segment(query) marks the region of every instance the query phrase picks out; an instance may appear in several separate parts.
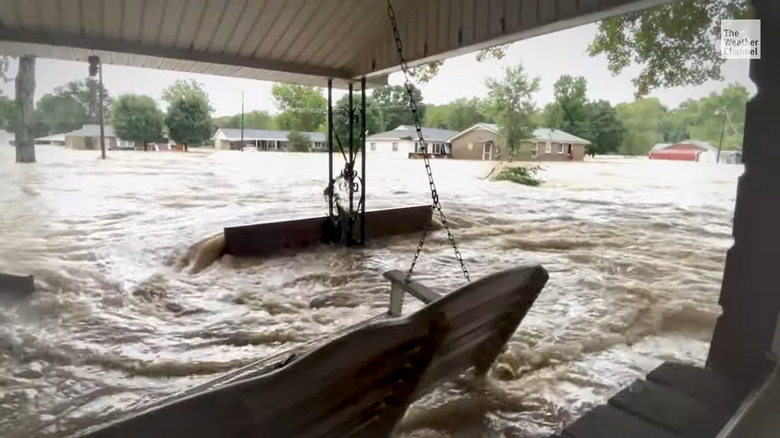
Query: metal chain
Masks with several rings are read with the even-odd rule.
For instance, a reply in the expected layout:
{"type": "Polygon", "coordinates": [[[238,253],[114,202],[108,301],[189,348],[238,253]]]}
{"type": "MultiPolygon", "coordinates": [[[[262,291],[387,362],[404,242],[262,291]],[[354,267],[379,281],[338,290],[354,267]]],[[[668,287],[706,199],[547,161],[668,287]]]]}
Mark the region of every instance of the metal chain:
{"type": "MultiPolygon", "coordinates": [[[[447,220],[441,206],[436,186],[433,177],[426,143],[423,136],[421,122],[416,101],[414,97],[413,86],[409,76],[409,68],[403,54],[403,46],[398,29],[395,13],[391,0],[387,0],[387,6],[388,16],[392,25],[393,34],[401,66],[405,79],[405,86],[409,99],[409,105],[414,119],[414,123],[419,141],[423,148],[423,158],[428,179],[433,203],[432,210],[437,211],[440,219],[447,233],[449,242],[453,248],[455,256],[459,263],[465,278],[470,282],[470,276],[457,245],[455,238],[451,231],[447,220]]],[[[422,250],[430,227],[426,227],[419,242],[410,268],[407,273],[406,281],[410,281],[412,273],[422,250]]]]}

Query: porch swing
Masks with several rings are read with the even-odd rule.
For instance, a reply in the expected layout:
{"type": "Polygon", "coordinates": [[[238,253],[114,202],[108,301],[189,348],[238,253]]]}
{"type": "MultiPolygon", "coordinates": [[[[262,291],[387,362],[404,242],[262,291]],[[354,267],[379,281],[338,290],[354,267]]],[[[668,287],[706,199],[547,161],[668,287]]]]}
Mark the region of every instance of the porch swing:
{"type": "MultiPolygon", "coordinates": [[[[426,148],[423,157],[432,199],[431,211],[437,214],[446,232],[467,284],[443,296],[411,278],[428,233],[426,227],[418,244],[408,272],[393,270],[383,274],[390,282],[390,304],[388,313],[308,343],[286,353],[266,358],[207,383],[187,390],[131,416],[86,433],[91,437],[183,436],[196,437],[375,437],[388,436],[403,416],[410,404],[446,379],[473,367],[475,375],[485,375],[535,301],[548,279],[548,273],[540,266],[522,266],[501,271],[472,282],[440,203],[426,148]],[[404,297],[407,293],[426,305],[408,316],[401,316],[404,297]]],[[[387,9],[409,98],[409,104],[420,144],[426,146],[392,3],[388,0],[387,9]]]]}

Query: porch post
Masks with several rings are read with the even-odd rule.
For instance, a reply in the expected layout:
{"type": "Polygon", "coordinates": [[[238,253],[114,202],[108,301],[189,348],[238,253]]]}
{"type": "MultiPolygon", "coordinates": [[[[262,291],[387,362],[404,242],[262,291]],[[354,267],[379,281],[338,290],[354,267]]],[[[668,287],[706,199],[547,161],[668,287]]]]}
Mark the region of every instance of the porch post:
{"type": "Polygon", "coordinates": [[[360,137],[361,159],[361,195],[359,207],[360,207],[360,243],[364,245],[365,243],[365,226],[366,190],[365,186],[367,177],[366,174],[366,123],[367,116],[366,105],[366,78],[362,76],[361,83],[361,132],[360,137]]]}
{"type": "Polygon", "coordinates": [[[761,60],[751,60],[750,75],[757,87],[757,93],[747,104],[743,149],[744,173],[739,179],[733,224],[734,245],[728,250],[719,303],[723,310],[715,328],[706,366],[731,379],[752,387],[763,378],[772,365],[769,355],[780,308],[780,236],[780,139],[777,128],[780,118],[780,3],[775,0],[752,0],[756,15],[761,21],[761,60]]]}
{"type": "Polygon", "coordinates": [[[328,97],[327,120],[328,127],[327,131],[328,162],[328,188],[329,218],[333,220],[333,198],[334,194],[333,167],[333,119],[332,96],[332,79],[328,79],[328,97]]]}

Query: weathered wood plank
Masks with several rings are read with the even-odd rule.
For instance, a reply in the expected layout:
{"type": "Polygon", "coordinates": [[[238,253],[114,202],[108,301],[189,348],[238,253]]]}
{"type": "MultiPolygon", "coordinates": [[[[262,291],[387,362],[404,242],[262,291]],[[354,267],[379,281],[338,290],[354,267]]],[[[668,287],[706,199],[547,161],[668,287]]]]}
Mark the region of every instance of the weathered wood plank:
{"type": "Polygon", "coordinates": [[[662,385],[672,388],[677,391],[710,404],[715,404],[736,409],[747,391],[710,371],[684,364],[666,362],[647,375],[647,380],[662,385]]]}
{"type": "MultiPolygon", "coordinates": [[[[293,220],[262,223],[258,224],[224,228],[225,252],[232,255],[246,257],[271,255],[285,250],[306,248],[319,244],[322,237],[323,227],[326,217],[316,217],[293,220]]],[[[400,208],[366,211],[366,239],[370,239],[417,232],[423,230],[430,223],[432,214],[430,206],[415,206],[400,208]]],[[[354,229],[359,229],[361,221],[358,221],[354,229]]]]}
{"type": "Polygon", "coordinates": [[[698,400],[671,388],[642,380],[637,380],[610,399],[609,404],[619,408],[651,424],[656,425],[682,437],[699,438],[713,438],[728,420],[732,411],[719,406],[709,405],[704,401],[698,400]]]}
{"type": "Polygon", "coordinates": [[[641,419],[613,406],[602,405],[589,412],[579,419],[566,429],[563,435],[567,438],[672,438],[679,438],[678,436],[662,428],[645,422],[641,419]]]}
{"type": "Polygon", "coordinates": [[[385,273],[383,277],[391,282],[391,284],[400,288],[404,291],[410,294],[424,303],[428,304],[442,297],[437,293],[420,283],[415,281],[406,282],[406,274],[398,270],[393,270],[385,273]]]}

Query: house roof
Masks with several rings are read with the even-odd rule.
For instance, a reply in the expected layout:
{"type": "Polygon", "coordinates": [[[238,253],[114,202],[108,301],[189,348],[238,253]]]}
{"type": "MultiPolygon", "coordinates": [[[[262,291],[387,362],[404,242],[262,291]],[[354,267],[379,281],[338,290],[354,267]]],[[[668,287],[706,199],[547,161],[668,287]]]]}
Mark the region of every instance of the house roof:
{"type": "Polygon", "coordinates": [[[39,141],[57,141],[64,142],[65,140],[65,134],[61,133],[59,134],[55,134],[37,138],[34,140],[39,141]]]}
{"type": "MultiPolygon", "coordinates": [[[[550,140],[554,142],[590,144],[591,142],[558,129],[542,128],[538,128],[533,131],[533,140],[550,140]]],[[[450,142],[466,133],[478,128],[481,128],[496,134],[500,133],[498,125],[490,123],[477,123],[477,124],[459,133],[457,133],[449,139],[450,142]]]]}
{"type": "Polygon", "coordinates": [[[708,142],[699,140],[690,139],[685,140],[674,143],[659,143],[653,146],[652,151],[664,150],[672,146],[682,144],[690,144],[702,150],[707,150],[712,151],[717,149],[708,142]]]}
{"type": "MultiPolygon", "coordinates": [[[[269,130],[259,129],[244,129],[243,137],[245,141],[263,140],[280,141],[286,141],[290,131],[269,130]]],[[[242,137],[240,128],[219,128],[212,138],[212,140],[216,138],[217,134],[221,131],[227,140],[232,141],[240,141],[242,137]]],[[[301,132],[310,137],[311,141],[322,142],[327,141],[325,133],[317,132],[301,132]]]]}
{"type": "MultiPolygon", "coordinates": [[[[81,128],[61,135],[65,137],[100,137],[100,125],[96,124],[84,124],[81,128]]],[[[115,135],[113,127],[109,125],[104,125],[104,137],[115,137],[115,135]]]]}
{"type": "MultiPolygon", "coordinates": [[[[410,125],[401,125],[393,130],[375,134],[368,136],[366,140],[389,140],[412,139],[416,139],[418,136],[415,127],[410,125]]],[[[448,142],[450,138],[457,134],[457,131],[426,127],[422,127],[422,132],[426,142],[448,142]]]]}

